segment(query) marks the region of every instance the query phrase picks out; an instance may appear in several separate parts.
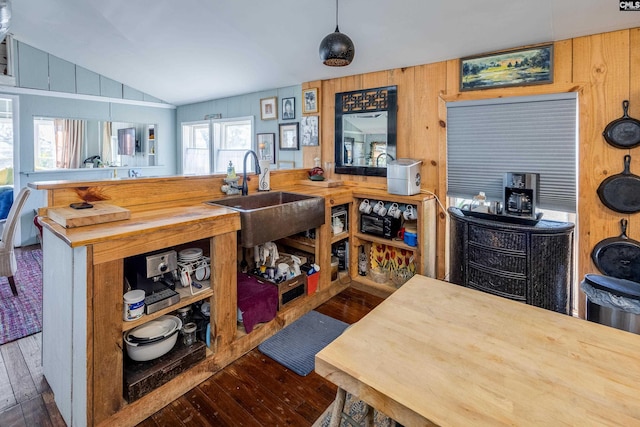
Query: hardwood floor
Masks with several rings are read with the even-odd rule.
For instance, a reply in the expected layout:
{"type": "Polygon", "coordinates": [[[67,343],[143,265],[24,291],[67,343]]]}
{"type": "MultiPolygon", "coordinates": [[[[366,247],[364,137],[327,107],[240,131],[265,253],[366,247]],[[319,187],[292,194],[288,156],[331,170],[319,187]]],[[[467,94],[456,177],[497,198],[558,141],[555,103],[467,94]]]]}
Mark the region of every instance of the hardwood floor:
{"type": "MultiPolygon", "coordinates": [[[[335,398],[336,386],[313,372],[305,377],[301,377],[254,349],[203,383],[140,423],[139,427],[187,426],[311,426],[335,398]]],[[[41,333],[0,346],[0,426],[65,426],[53,400],[53,396],[42,374],[41,365],[41,333]]],[[[318,307],[317,311],[348,323],[356,322],[381,302],[381,298],[350,288],[318,307]]]]}

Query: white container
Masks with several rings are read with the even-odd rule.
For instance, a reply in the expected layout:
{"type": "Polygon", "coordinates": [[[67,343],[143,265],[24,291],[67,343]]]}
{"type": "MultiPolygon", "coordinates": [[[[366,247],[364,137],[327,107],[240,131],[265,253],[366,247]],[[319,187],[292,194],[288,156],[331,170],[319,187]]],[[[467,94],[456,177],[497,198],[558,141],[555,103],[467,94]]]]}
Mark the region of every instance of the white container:
{"type": "Polygon", "coordinates": [[[389,194],[408,195],[414,195],[420,193],[421,176],[420,172],[422,161],[420,160],[405,158],[407,159],[398,159],[388,162],[387,167],[387,190],[389,194]]]}
{"type": "Polygon", "coordinates": [[[180,318],[172,315],[164,315],[143,325],[137,327],[129,331],[124,334],[124,340],[128,356],[135,361],[148,361],[159,357],[172,350],[177,340],[179,331],[182,327],[182,322],[180,318]]]}
{"type": "Polygon", "coordinates": [[[145,297],[145,293],[144,290],[133,290],[124,294],[123,298],[124,300],[123,319],[126,321],[132,321],[137,319],[141,317],[144,313],[145,305],[144,301],[145,297]]]}

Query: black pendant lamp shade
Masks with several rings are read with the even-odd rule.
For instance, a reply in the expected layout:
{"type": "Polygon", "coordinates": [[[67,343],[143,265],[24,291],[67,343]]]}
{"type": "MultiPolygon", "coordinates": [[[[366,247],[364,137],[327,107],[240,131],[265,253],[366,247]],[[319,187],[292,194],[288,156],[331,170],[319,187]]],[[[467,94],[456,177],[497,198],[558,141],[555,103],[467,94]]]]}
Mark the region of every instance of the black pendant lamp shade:
{"type": "Polygon", "coordinates": [[[328,35],[321,42],[319,49],[319,55],[324,64],[328,66],[345,66],[351,63],[355,54],[355,48],[351,39],[346,35],[340,32],[338,26],[338,0],[336,0],[336,27],[335,32],[328,35]]]}

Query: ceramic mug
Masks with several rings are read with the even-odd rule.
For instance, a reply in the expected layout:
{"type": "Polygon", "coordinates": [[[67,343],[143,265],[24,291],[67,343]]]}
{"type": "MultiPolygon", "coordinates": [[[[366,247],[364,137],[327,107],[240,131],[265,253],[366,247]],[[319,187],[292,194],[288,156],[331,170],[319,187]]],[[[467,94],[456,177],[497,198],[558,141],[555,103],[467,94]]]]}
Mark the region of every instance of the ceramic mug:
{"type": "Polygon", "coordinates": [[[387,211],[387,215],[395,218],[399,218],[402,214],[398,204],[394,202],[390,206],[387,211]]]}
{"type": "Polygon", "coordinates": [[[413,207],[413,205],[406,205],[406,207],[403,213],[404,219],[407,220],[413,220],[417,219],[417,215],[416,211],[413,207]]]}
{"type": "Polygon", "coordinates": [[[192,283],[191,275],[190,272],[190,268],[186,267],[188,268],[183,268],[181,271],[180,277],[181,285],[184,287],[189,287],[192,283]]]}
{"type": "Polygon", "coordinates": [[[364,213],[368,214],[372,212],[372,207],[368,199],[364,199],[361,203],[359,207],[359,210],[364,213]]]}
{"type": "Polygon", "coordinates": [[[373,210],[373,212],[377,214],[382,215],[380,212],[380,210],[384,208],[384,203],[383,201],[379,201],[374,205],[373,210]]]}
{"type": "Polygon", "coordinates": [[[201,263],[198,267],[195,272],[195,276],[197,280],[205,280],[209,279],[210,275],[210,267],[206,264],[208,263],[201,263]]]}

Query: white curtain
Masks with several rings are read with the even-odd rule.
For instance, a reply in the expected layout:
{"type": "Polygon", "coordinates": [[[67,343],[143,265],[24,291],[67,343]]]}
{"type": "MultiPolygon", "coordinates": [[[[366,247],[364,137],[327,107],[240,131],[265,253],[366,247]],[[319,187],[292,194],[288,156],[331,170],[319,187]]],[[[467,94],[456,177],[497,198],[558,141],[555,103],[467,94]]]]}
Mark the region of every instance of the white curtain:
{"type": "Polygon", "coordinates": [[[114,160],[112,157],[112,143],[111,139],[112,135],[112,123],[105,121],[103,124],[102,150],[101,155],[102,161],[107,164],[111,165],[114,160]]]}
{"type": "Polygon", "coordinates": [[[85,120],[55,119],[55,125],[56,133],[55,137],[56,149],[56,168],[80,168],[81,164],[81,155],[84,138],[85,128],[85,120]]]}

